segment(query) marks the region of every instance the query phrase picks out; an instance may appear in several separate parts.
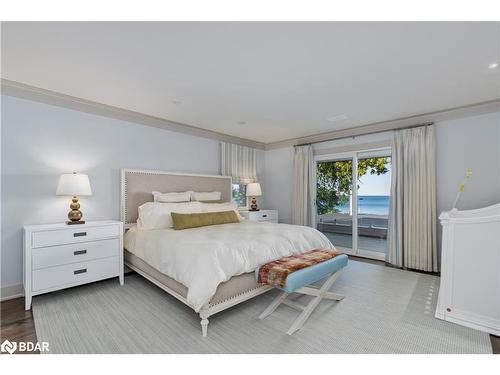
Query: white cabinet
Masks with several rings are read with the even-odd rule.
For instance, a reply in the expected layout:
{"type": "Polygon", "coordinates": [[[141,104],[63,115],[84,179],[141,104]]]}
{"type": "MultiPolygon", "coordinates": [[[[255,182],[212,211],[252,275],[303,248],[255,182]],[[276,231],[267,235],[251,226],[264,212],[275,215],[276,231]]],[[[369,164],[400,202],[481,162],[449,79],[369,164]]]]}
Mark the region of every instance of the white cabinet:
{"type": "Polygon", "coordinates": [[[278,211],[276,210],[261,210],[257,211],[240,211],[240,215],[246,219],[247,220],[252,221],[267,222],[278,223],[278,211]]]}
{"type": "Polygon", "coordinates": [[[24,227],[24,275],[23,280],[25,295],[25,310],[31,309],[31,301],[33,296],[57,290],[118,276],[121,285],[123,285],[123,224],[118,221],[96,221],[78,225],[55,224],[43,225],[32,225],[24,227]]]}
{"type": "Polygon", "coordinates": [[[441,213],[440,218],[443,229],[442,244],[441,277],[438,303],[435,317],[496,335],[500,335],[500,204],[476,210],[461,211],[455,210],[441,213]]]}

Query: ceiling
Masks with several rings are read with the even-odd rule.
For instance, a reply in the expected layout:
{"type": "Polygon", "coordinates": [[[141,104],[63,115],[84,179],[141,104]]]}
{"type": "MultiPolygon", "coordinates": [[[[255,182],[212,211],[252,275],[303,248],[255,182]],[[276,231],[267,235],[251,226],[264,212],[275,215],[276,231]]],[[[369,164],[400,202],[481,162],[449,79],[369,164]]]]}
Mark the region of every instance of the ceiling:
{"type": "Polygon", "coordinates": [[[2,24],[2,78],[170,120],[261,142],[267,143],[462,106],[500,98],[499,68],[489,69],[489,64],[500,60],[500,22],[442,22],[397,23],[339,22],[105,22],[25,22],[7,23],[2,24]]]}

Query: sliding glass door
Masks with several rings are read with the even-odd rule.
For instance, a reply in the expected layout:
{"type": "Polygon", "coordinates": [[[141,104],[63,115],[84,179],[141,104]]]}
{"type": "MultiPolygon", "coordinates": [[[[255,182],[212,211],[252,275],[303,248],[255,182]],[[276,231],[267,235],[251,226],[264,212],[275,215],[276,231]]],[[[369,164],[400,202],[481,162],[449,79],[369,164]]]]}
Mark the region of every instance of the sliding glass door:
{"type": "Polygon", "coordinates": [[[314,224],[318,230],[324,233],[337,248],[349,254],[384,260],[386,249],[389,208],[391,158],[389,149],[356,152],[316,156],[315,160],[316,188],[316,198],[314,208],[314,224]]]}
{"type": "Polygon", "coordinates": [[[344,249],[354,249],[353,242],[353,216],[352,181],[353,159],[349,157],[340,157],[339,159],[327,160],[318,160],[316,164],[316,214],[315,212],[317,229],[325,234],[335,246],[344,249]]]}

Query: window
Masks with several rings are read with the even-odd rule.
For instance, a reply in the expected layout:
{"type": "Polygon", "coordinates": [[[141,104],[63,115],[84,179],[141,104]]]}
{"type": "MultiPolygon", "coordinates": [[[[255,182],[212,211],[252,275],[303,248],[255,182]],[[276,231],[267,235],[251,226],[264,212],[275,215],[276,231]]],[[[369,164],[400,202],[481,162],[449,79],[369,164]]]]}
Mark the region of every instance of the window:
{"type": "Polygon", "coordinates": [[[349,254],[363,256],[378,259],[385,259],[389,214],[391,171],[391,149],[379,149],[360,152],[356,151],[341,154],[321,155],[316,157],[316,194],[315,221],[317,229],[325,234],[335,246],[349,254]]]}
{"type": "Polygon", "coordinates": [[[221,175],[232,177],[232,202],[241,208],[247,208],[246,184],[257,181],[256,164],[256,151],[252,148],[240,145],[221,142],[221,175]]]}
{"type": "Polygon", "coordinates": [[[239,207],[246,207],[247,205],[246,189],[246,185],[244,184],[232,184],[232,202],[236,204],[239,207]]]}

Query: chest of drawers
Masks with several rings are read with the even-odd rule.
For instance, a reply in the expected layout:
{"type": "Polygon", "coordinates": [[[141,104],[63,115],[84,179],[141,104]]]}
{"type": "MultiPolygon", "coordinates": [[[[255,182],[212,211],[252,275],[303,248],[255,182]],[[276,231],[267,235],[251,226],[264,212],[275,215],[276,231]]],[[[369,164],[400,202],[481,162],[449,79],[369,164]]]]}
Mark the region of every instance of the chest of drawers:
{"type": "Polygon", "coordinates": [[[123,224],[118,221],[95,221],[80,225],[69,226],[65,224],[33,225],[24,227],[24,271],[23,280],[25,296],[25,310],[31,309],[32,297],[41,294],[113,277],[119,277],[120,284],[123,284],[123,224]]]}

